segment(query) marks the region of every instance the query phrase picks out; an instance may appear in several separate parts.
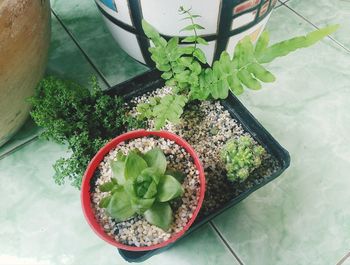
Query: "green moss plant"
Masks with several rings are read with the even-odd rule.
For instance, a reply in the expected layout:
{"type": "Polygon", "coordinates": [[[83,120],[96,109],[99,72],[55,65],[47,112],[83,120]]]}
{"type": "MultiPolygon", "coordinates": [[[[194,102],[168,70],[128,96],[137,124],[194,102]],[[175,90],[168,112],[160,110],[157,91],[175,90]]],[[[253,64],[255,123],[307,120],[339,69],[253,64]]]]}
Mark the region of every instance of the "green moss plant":
{"type": "Polygon", "coordinates": [[[33,106],[31,113],[32,117],[37,124],[45,129],[42,135],[43,138],[51,140],[61,144],[67,144],[72,153],[69,158],[60,158],[54,165],[55,173],[54,178],[56,183],[63,184],[67,179],[71,182],[73,186],[80,188],[82,176],[90,160],[103,145],[109,140],[131,128],[141,127],[142,123],[128,115],[122,98],[117,96],[110,96],[103,93],[98,84],[96,78],[92,79],[90,89],[69,81],[62,80],[54,77],[48,77],[43,79],[37,88],[34,96],[29,99],[33,106]]]}

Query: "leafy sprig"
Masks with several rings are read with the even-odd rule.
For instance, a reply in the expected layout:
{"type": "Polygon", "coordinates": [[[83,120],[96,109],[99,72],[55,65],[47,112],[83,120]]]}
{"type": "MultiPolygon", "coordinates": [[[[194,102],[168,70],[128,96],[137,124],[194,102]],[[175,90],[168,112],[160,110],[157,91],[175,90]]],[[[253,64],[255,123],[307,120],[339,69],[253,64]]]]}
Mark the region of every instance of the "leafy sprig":
{"type": "Polygon", "coordinates": [[[137,214],[143,215],[148,222],[161,228],[166,231],[170,228],[173,218],[173,213],[169,201],[170,201],[182,195],[184,191],[179,181],[176,177],[178,174],[171,175],[167,168],[167,161],[160,148],[155,148],[143,154],[137,149],[129,152],[127,156],[118,152],[117,159],[110,161],[113,174],[112,180],[99,186],[99,191],[110,193],[101,200],[99,206],[106,209],[107,213],[112,217],[119,221],[123,221],[137,214]]]}
{"type": "MultiPolygon", "coordinates": [[[[212,67],[206,66],[207,60],[204,53],[198,45],[207,45],[206,41],[197,32],[205,28],[193,20],[201,16],[192,14],[190,10],[180,7],[179,12],[192,23],[180,31],[192,31],[193,35],[185,37],[181,42],[186,47],[180,46],[178,37],[171,38],[168,42],[148,23],[144,19],[141,24],[146,35],[155,46],[149,49],[152,59],[156,64],[157,69],[163,72],[162,77],[165,81],[166,85],[171,87],[173,100],[179,96],[187,98],[180,101],[186,103],[193,100],[224,99],[228,96],[230,90],[235,95],[243,94],[245,88],[259,91],[262,82],[267,83],[275,81],[276,77],[261,64],[272,62],[276,58],[286,55],[298,49],[309,47],[338,29],[339,25],[334,25],[316,30],[304,36],[297,37],[284,41],[269,46],[269,32],[263,31],[255,46],[248,35],[236,45],[233,57],[224,51],[218,60],[213,63],[212,67]]],[[[136,108],[140,114],[139,118],[155,119],[155,128],[159,129],[164,126],[167,121],[178,121],[182,112],[178,109],[180,105],[174,106],[177,110],[175,120],[171,105],[168,113],[153,110],[158,109],[166,109],[167,100],[163,102],[160,98],[151,98],[149,103],[142,103],[136,108]]]]}
{"type": "Polygon", "coordinates": [[[70,157],[66,158],[60,158],[54,165],[55,173],[54,178],[56,183],[63,184],[66,180],[70,180],[73,186],[80,188],[82,176],[90,160],[103,145],[109,140],[130,128],[135,128],[142,127],[143,123],[128,115],[122,98],[117,96],[109,96],[103,93],[97,82],[96,78],[92,78],[90,92],[88,88],[84,87],[72,82],[66,81],[52,77],[47,77],[41,81],[36,90],[34,96],[29,99],[33,106],[31,113],[32,117],[37,124],[45,129],[42,135],[43,138],[63,144],[67,144],[72,153],[70,157]]]}

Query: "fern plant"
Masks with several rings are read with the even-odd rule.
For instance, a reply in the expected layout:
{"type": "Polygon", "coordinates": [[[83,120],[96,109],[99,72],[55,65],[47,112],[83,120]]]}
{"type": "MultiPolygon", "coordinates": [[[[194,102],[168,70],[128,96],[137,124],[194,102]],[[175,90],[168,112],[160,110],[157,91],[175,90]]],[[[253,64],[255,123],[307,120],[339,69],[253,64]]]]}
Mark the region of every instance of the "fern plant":
{"type": "Polygon", "coordinates": [[[165,80],[166,85],[172,88],[171,94],[162,98],[158,97],[150,98],[148,102],[139,104],[137,108],[140,118],[154,119],[156,129],[162,128],[167,121],[174,122],[179,121],[186,103],[194,100],[223,99],[227,98],[229,91],[236,95],[242,94],[245,88],[256,90],[261,89],[261,83],[275,82],[276,77],[261,64],[272,62],[277,57],[284,56],[298,49],[309,47],[338,29],[339,25],[333,25],[313,31],[305,36],[296,37],[269,46],[269,32],[263,31],[255,46],[248,35],[237,44],[233,56],[224,51],[218,60],[213,63],[212,67],[208,66],[204,52],[199,48],[199,44],[206,45],[208,44],[197,32],[205,28],[193,21],[200,16],[191,13],[191,10],[180,7],[179,12],[191,23],[180,31],[192,31],[193,35],[184,38],[181,42],[184,46],[180,46],[179,37],[174,37],[167,41],[148,23],[143,19],[142,24],[143,30],[154,46],[149,48],[152,60],[156,63],[156,68],[164,73],[160,76],[165,80]]]}

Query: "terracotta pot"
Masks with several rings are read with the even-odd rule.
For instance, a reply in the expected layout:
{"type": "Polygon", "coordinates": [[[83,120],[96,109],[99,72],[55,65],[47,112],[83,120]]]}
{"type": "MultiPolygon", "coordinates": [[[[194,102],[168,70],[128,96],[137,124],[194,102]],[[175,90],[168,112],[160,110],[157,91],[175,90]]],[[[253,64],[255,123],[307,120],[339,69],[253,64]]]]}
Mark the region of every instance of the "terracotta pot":
{"type": "Polygon", "coordinates": [[[28,116],[30,107],[25,99],[32,95],[37,84],[42,77],[46,66],[50,35],[50,5],[49,0],[1,0],[0,3],[0,146],[8,140],[24,122],[28,116]]]}
{"type": "Polygon", "coordinates": [[[209,64],[220,57],[221,52],[225,50],[231,54],[239,40],[240,40],[249,34],[254,42],[264,28],[273,8],[278,0],[221,0],[217,1],[211,0],[184,0],[180,1],[168,0],[139,0],[135,1],[125,0],[95,0],[98,7],[102,14],[107,26],[120,47],[124,49],[128,54],[140,62],[153,66],[148,49],[150,45],[149,41],[145,38],[141,25],[142,17],[152,25],[166,38],[174,36],[182,37],[192,33],[178,31],[189,24],[188,20],[180,20],[184,17],[178,14],[178,8],[182,5],[186,8],[190,8],[193,13],[203,16],[195,20],[206,29],[200,31],[201,36],[207,40],[209,44],[208,46],[200,45],[206,55],[209,64]]]}

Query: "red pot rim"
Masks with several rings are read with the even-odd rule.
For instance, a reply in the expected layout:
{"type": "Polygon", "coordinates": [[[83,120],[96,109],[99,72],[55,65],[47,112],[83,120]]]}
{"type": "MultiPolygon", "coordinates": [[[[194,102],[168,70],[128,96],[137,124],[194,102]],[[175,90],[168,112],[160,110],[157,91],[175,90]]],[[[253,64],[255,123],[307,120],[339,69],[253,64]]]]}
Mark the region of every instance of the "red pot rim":
{"type": "Polygon", "coordinates": [[[189,228],[193,223],[197,216],[204,200],[205,188],[205,181],[204,170],[198,156],[193,148],[182,138],[174,134],[167,131],[157,131],[135,130],[123,134],[115,138],[109,142],[103,147],[101,148],[90,162],[85,172],[82,180],[81,195],[81,202],[84,215],[89,225],[98,236],[110,244],[115,246],[118,248],[130,251],[147,251],[167,246],[168,244],[172,243],[182,236],[189,228]],[[147,136],[156,136],[174,141],[176,143],[181,146],[190,154],[194,161],[196,167],[199,172],[200,188],[199,200],[196,208],[191,218],[183,229],[169,238],[168,240],[161,243],[150,246],[144,246],[140,247],[125,245],[117,241],[106,234],[101,226],[96,219],[91,207],[90,190],[90,181],[94,174],[100,163],[109,152],[121,143],[127,140],[144,137],[147,136]]]}

